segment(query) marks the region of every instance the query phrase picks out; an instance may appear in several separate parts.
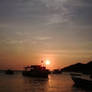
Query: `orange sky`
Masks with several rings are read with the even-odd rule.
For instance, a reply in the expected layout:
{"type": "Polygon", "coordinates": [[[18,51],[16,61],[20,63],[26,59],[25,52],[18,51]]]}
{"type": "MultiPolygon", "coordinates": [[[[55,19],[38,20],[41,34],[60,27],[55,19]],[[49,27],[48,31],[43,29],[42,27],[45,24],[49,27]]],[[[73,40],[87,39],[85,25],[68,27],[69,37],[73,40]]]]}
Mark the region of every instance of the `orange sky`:
{"type": "Polygon", "coordinates": [[[53,3],[52,0],[26,0],[28,1],[20,0],[1,0],[0,3],[0,54],[0,69],[11,68],[15,69],[19,69],[23,68],[24,65],[39,64],[40,64],[41,60],[44,60],[49,59],[52,63],[47,67],[51,69],[56,68],[61,68],[78,62],[82,62],[83,63],[92,60],[92,9],[91,5],[92,6],[90,2],[86,0],[53,0],[53,3]]]}

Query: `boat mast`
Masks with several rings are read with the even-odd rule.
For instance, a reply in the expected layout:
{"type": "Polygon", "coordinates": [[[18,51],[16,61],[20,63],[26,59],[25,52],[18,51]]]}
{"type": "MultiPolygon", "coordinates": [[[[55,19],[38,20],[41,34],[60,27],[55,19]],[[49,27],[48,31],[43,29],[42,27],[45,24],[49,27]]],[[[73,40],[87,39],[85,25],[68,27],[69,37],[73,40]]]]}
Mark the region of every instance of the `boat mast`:
{"type": "Polygon", "coordinates": [[[44,61],[42,59],[41,62],[42,67],[44,67],[44,61]]]}

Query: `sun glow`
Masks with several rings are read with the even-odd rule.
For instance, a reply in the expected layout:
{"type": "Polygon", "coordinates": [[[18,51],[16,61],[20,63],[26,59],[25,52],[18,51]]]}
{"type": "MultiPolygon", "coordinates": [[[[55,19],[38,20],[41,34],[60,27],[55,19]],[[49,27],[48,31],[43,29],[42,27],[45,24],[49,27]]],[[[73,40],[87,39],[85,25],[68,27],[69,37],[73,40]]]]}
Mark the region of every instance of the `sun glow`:
{"type": "Polygon", "coordinates": [[[45,63],[46,65],[50,65],[50,60],[46,60],[45,63]]]}

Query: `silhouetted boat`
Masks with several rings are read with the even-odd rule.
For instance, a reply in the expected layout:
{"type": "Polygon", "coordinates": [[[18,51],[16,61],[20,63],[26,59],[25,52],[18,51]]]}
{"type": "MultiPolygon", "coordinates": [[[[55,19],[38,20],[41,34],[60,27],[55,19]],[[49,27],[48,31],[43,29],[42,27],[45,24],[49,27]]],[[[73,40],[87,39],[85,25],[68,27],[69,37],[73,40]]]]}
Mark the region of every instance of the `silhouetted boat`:
{"type": "Polygon", "coordinates": [[[79,73],[70,73],[71,76],[81,76],[81,74],[79,73]]]}
{"type": "Polygon", "coordinates": [[[35,77],[39,77],[48,78],[48,74],[50,73],[49,70],[46,69],[46,67],[42,67],[41,65],[31,65],[33,66],[29,66],[25,67],[25,71],[24,69],[23,74],[24,76],[35,77]]]}
{"type": "Polygon", "coordinates": [[[78,77],[72,76],[72,80],[74,81],[76,87],[84,88],[85,89],[92,89],[92,80],[89,80],[78,77]]]}
{"type": "Polygon", "coordinates": [[[51,72],[54,74],[61,74],[61,71],[59,69],[55,69],[51,72]]]}
{"type": "Polygon", "coordinates": [[[6,74],[13,75],[14,73],[14,71],[9,69],[5,71],[6,74]]]}

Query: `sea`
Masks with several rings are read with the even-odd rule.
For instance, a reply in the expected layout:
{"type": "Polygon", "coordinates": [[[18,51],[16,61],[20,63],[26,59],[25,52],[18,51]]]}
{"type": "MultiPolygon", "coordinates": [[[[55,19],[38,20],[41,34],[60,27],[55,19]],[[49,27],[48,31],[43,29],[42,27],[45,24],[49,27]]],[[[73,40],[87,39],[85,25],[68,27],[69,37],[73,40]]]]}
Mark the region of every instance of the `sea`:
{"type": "Polygon", "coordinates": [[[50,74],[48,78],[47,79],[45,78],[38,78],[24,77],[21,72],[17,72],[19,73],[15,73],[14,75],[7,75],[4,73],[0,73],[0,92],[92,92],[92,91],[88,90],[80,89],[82,88],[77,88],[74,86],[74,82],[73,82],[69,73],[55,74],[50,74]]]}

